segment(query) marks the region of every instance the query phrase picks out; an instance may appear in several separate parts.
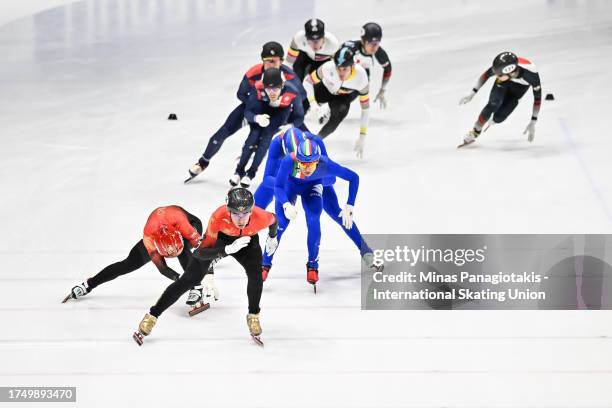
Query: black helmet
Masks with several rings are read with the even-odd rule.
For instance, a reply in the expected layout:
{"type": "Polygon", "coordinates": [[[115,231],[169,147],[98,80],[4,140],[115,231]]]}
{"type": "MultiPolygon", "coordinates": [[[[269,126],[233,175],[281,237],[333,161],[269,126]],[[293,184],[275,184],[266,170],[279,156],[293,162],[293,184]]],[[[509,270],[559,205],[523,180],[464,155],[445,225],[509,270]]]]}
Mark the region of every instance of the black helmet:
{"type": "Polygon", "coordinates": [[[514,71],[518,66],[518,57],[514,53],[510,52],[502,52],[494,58],[493,62],[492,67],[494,74],[498,76],[507,75],[514,71]]]}
{"type": "Polygon", "coordinates": [[[283,83],[282,75],[280,70],[276,68],[268,68],[263,74],[262,82],[265,88],[277,88],[282,87],[283,83]]]}
{"type": "Polygon", "coordinates": [[[242,213],[251,211],[254,205],[254,198],[252,193],[248,189],[239,187],[230,190],[227,197],[226,202],[227,207],[230,212],[237,212],[242,213]]]}
{"type": "Polygon", "coordinates": [[[261,56],[262,60],[268,58],[273,57],[277,57],[283,58],[284,52],[282,45],[277,42],[271,41],[264,44],[261,52],[261,56]]]}
{"type": "Polygon", "coordinates": [[[323,22],[319,19],[311,19],[306,22],[304,28],[305,26],[305,35],[308,40],[317,40],[324,37],[325,33],[325,26],[323,22]]]}
{"type": "Polygon", "coordinates": [[[334,62],[337,67],[348,67],[354,65],[354,53],[352,49],[348,47],[342,47],[335,53],[333,58],[334,62]]]}
{"type": "Polygon", "coordinates": [[[364,41],[381,41],[382,37],[382,27],[378,24],[373,22],[369,22],[362,26],[361,33],[361,39],[364,41]]]}

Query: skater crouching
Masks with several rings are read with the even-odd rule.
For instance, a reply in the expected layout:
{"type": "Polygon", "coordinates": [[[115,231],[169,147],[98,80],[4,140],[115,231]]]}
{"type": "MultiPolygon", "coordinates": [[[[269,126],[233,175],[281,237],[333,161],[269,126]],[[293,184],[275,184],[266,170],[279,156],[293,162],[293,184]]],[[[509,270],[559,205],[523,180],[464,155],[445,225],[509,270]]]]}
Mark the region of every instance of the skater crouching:
{"type": "Polygon", "coordinates": [[[134,340],[141,345],[145,336],[150,334],[160,315],[191,287],[204,279],[204,286],[216,293],[213,275],[206,273],[211,262],[230,255],[236,259],[246,271],[248,281],[247,285],[248,305],[247,323],[250,333],[258,343],[262,344],[258,337],[262,332],[259,320],[260,302],[263,286],[263,281],[261,273],[262,251],[257,233],[261,230],[270,227],[266,246],[266,253],[273,254],[278,244],[277,237],[277,223],[275,215],[255,206],[252,193],[244,188],[234,188],[228,193],[227,204],[219,207],[211,216],[204,239],[194,255],[195,261],[190,264],[186,273],[168,287],[140,323],[138,331],[134,333],[134,340]]]}

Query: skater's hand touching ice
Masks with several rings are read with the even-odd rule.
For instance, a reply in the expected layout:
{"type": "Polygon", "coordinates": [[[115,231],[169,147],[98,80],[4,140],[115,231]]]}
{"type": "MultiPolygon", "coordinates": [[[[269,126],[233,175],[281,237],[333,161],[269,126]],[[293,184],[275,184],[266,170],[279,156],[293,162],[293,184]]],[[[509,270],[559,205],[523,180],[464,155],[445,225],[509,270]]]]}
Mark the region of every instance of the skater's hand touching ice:
{"type": "Polygon", "coordinates": [[[216,302],[219,298],[219,292],[215,282],[214,275],[212,274],[206,274],[202,282],[203,290],[203,297],[210,299],[212,296],[216,302]]]}
{"type": "Polygon", "coordinates": [[[239,251],[248,245],[250,241],[251,237],[249,236],[244,236],[237,239],[230,244],[226,246],[224,250],[227,255],[230,255],[235,253],[239,251]]]}
{"type": "Polygon", "coordinates": [[[381,88],[378,92],[373,102],[376,103],[378,100],[379,104],[379,107],[382,109],[386,109],[387,105],[387,102],[385,94],[385,89],[383,88],[381,88]]]}
{"type": "Polygon", "coordinates": [[[355,144],[354,149],[358,158],[363,159],[363,153],[365,141],[365,137],[366,135],[362,133],[361,132],[355,144]]]}
{"type": "Polygon", "coordinates": [[[472,89],[472,92],[468,95],[465,96],[460,99],[459,104],[462,105],[469,103],[472,99],[476,93],[472,89]]]}
{"type": "Polygon", "coordinates": [[[528,139],[527,140],[532,143],[535,137],[535,128],[536,120],[531,120],[530,122],[525,129],[526,130],[522,133],[525,135],[526,134],[528,135],[528,139]]]}

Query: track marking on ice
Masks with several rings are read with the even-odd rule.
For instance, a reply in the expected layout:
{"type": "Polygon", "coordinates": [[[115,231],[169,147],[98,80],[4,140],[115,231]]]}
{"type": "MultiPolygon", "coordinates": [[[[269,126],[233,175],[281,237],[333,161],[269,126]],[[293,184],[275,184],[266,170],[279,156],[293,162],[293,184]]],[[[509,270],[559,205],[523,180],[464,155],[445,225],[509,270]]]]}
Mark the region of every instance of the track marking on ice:
{"type": "Polygon", "coordinates": [[[584,173],[595,195],[600,202],[607,217],[608,221],[612,224],[612,212],[606,200],[591,174],[585,161],[580,154],[571,131],[564,118],[558,118],[560,126],[572,151],[584,173]]]}

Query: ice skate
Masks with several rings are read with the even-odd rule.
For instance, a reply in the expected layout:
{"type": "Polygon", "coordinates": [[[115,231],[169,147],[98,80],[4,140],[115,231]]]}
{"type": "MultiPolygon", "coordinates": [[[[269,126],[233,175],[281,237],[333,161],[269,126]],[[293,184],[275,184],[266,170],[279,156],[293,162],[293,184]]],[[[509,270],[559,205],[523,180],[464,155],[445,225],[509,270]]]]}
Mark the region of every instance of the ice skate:
{"type": "Polygon", "coordinates": [[[244,188],[249,188],[252,182],[252,179],[248,176],[246,176],[240,179],[240,186],[244,188]]]}
{"type": "Polygon", "coordinates": [[[375,262],[373,253],[371,252],[367,252],[369,253],[364,253],[362,256],[362,261],[364,265],[366,268],[374,270],[376,272],[382,272],[384,269],[384,265],[382,262],[378,262],[380,263],[375,262]]]}
{"type": "Polygon", "coordinates": [[[133,333],[133,338],[140,347],[143,344],[145,336],[148,336],[151,332],[157,321],[157,318],[147,313],[142,320],[139,325],[138,331],[133,333]]]}
{"type": "Polygon", "coordinates": [[[190,176],[183,183],[187,183],[204,171],[207,168],[208,164],[201,159],[199,159],[199,161],[193,165],[191,167],[188,171],[190,176]]]}
{"type": "Polygon", "coordinates": [[[69,299],[76,299],[84,296],[88,294],[91,290],[87,285],[86,282],[81,283],[81,284],[74,286],[71,290],[70,294],[69,294],[63,299],[62,303],[66,303],[69,299]]]}
{"type": "Polygon", "coordinates": [[[189,316],[192,317],[210,308],[210,303],[204,303],[202,299],[203,290],[203,286],[199,285],[190,290],[186,304],[192,307],[189,312],[189,316]]]}
{"type": "Polygon", "coordinates": [[[309,283],[313,285],[313,289],[315,294],[317,293],[316,283],[317,283],[319,279],[318,274],[318,269],[311,266],[310,267],[307,263],[307,276],[306,278],[308,282],[309,283]]]}
{"type": "Polygon", "coordinates": [[[247,316],[247,325],[249,329],[250,334],[253,339],[258,345],[263,346],[263,342],[260,337],[262,331],[259,319],[259,314],[250,314],[250,312],[247,316]]]}
{"type": "Polygon", "coordinates": [[[466,146],[475,142],[480,133],[473,129],[472,128],[469,132],[464,135],[463,139],[463,143],[457,146],[459,148],[466,146]]]}
{"type": "Polygon", "coordinates": [[[268,277],[271,266],[269,265],[263,265],[262,268],[262,277],[263,281],[266,281],[267,277],[268,277]]]}
{"type": "Polygon", "coordinates": [[[232,187],[237,187],[240,182],[241,178],[238,174],[234,174],[229,180],[229,182],[232,187]]]}

